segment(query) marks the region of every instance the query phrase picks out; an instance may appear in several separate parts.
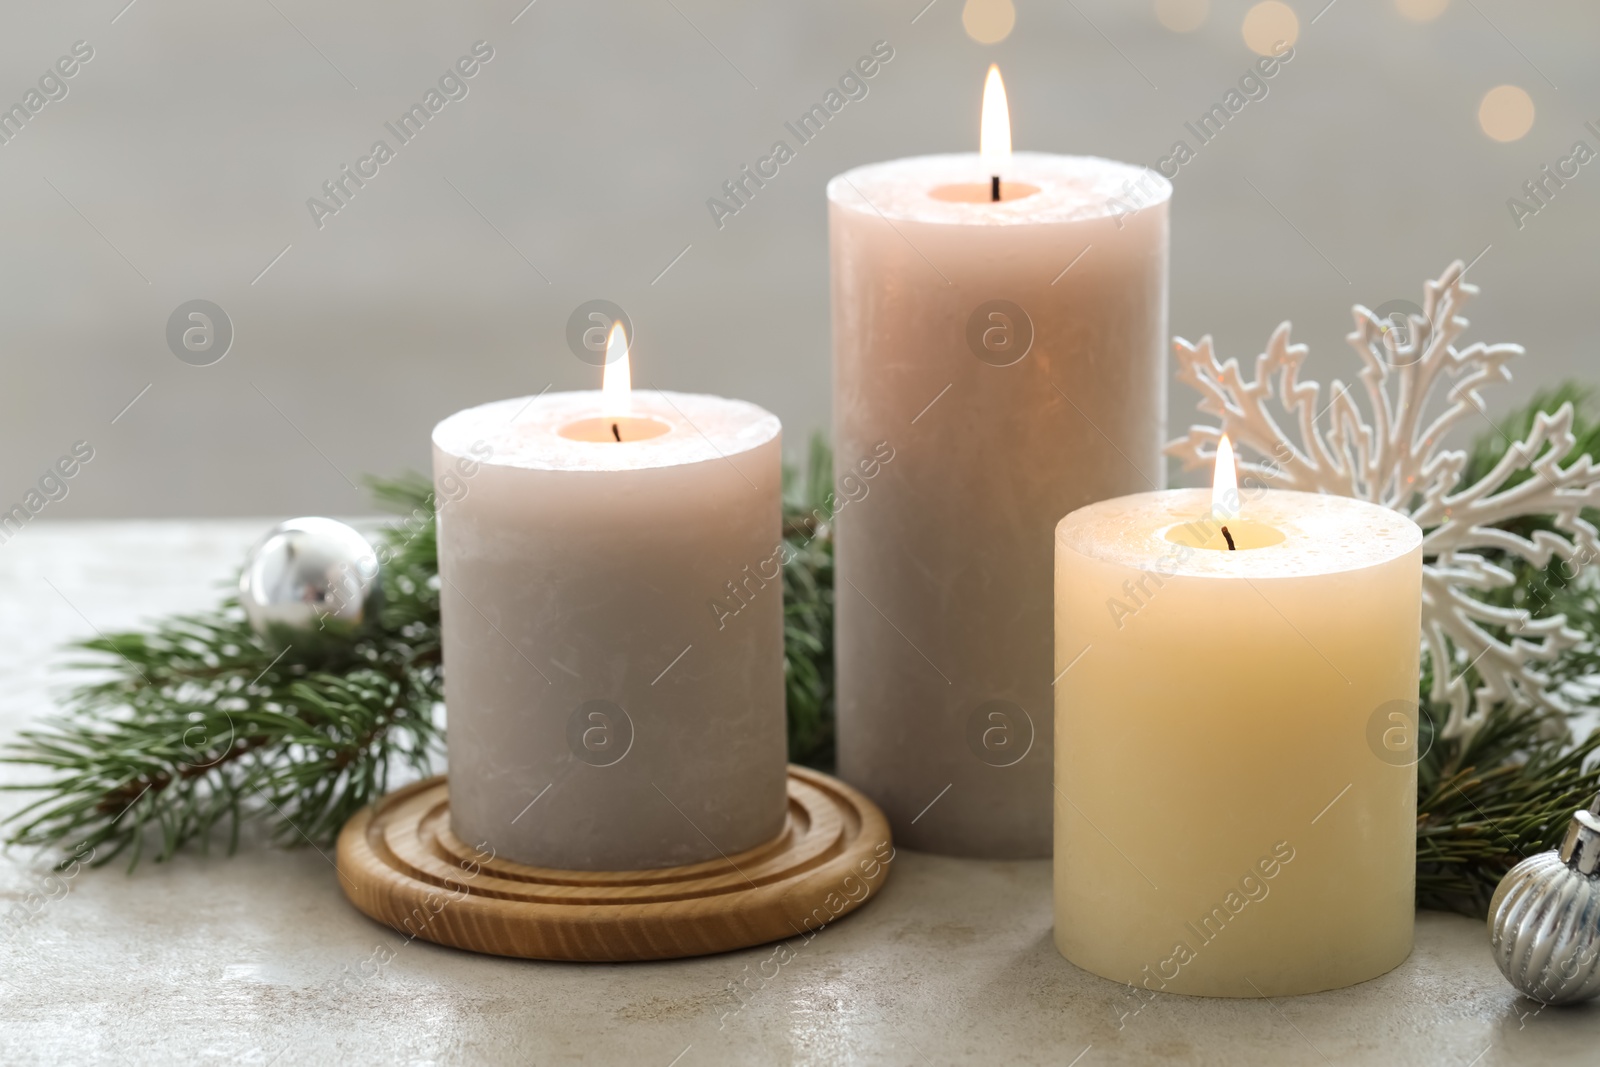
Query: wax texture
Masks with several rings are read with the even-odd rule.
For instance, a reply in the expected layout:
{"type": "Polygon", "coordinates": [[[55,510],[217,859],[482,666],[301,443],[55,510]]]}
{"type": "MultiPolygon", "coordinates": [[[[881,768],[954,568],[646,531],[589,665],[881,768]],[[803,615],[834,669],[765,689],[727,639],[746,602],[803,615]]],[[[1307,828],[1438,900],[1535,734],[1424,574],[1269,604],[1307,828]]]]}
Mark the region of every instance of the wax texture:
{"type": "Polygon", "coordinates": [[[754,405],[719,398],[643,390],[634,393],[632,416],[667,423],[668,432],[641,441],[582,441],[562,436],[561,429],[598,413],[600,393],[564,393],[496,402],[459,413],[437,426],[434,437],[452,830],[459,839],[521,864],[577,870],[633,870],[699,862],[759,845],[780,833],[786,812],[780,513],[781,449],[779,420],[754,405]]]}
{"type": "Polygon", "coordinates": [[[839,773],[885,809],[899,844],[963,857],[1048,857],[1051,849],[1051,532],[1060,517],[1085,503],[1163,485],[1169,185],[1157,175],[1105,160],[1017,153],[1002,181],[1036,185],[1039,193],[998,203],[940,200],[933,193],[949,184],[987,180],[976,155],[927,157],[861,167],[829,182],[837,461],[846,468],[884,442],[895,451],[865,498],[840,510],[835,526],[839,773]]]}
{"type": "Polygon", "coordinates": [[[1056,706],[1055,941],[1066,958],[1095,974],[1148,991],[1238,997],[1297,995],[1371,979],[1403,962],[1411,949],[1414,909],[1417,723],[1422,534],[1408,518],[1373,503],[1335,496],[1266,490],[1245,506],[1245,517],[1283,533],[1279,543],[1246,550],[1185,549],[1204,540],[1210,490],[1177,490],[1103,501],[1063,518],[1056,535],[1056,706]]]}

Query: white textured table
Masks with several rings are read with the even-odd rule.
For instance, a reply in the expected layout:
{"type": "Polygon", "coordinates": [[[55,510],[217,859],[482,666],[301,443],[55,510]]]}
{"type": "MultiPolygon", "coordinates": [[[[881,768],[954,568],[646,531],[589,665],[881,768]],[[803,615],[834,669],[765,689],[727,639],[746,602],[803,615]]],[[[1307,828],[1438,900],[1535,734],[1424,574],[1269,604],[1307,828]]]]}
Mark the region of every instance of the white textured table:
{"type": "MultiPolygon", "coordinates": [[[[1600,1063],[1600,1006],[1542,1010],[1512,993],[1489,958],[1481,923],[1424,912],[1411,960],[1384,978],[1344,991],[1266,1002],[1161,997],[1130,1017],[1120,988],[1067,965],[1052,947],[1048,864],[959,861],[901,851],[879,900],[824,931],[780,968],[770,947],[672,964],[556,965],[480,957],[404,939],[355,912],[340,894],[331,865],[315,851],[279,852],[256,846],[233,858],[188,856],[126,876],[119,866],[84,872],[0,947],[0,1063],[625,1063],[632,1067],[765,1063],[1222,1064],[1586,1064],[1600,1063]],[[358,978],[380,945],[396,953],[375,975],[358,978]]],[[[35,524],[0,549],[1,737],[51,711],[60,642],[159,613],[205,607],[267,522],[35,524]]],[[[0,862],[0,912],[40,888],[46,861],[13,852],[0,862]]]]}

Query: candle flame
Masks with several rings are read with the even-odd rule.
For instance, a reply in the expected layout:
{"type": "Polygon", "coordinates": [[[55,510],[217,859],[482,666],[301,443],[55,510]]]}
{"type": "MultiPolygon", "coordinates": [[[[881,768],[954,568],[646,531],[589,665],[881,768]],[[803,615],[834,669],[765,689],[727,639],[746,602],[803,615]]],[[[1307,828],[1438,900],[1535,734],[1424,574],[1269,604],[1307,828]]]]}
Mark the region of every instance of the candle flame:
{"type": "Polygon", "coordinates": [[[602,400],[605,416],[626,417],[631,413],[631,370],[627,338],[622,323],[618,321],[614,323],[608,337],[606,356],[602,381],[602,400]]]}
{"type": "Polygon", "coordinates": [[[980,131],[980,154],[986,176],[1001,176],[1008,167],[1011,156],[1011,132],[1008,105],[1004,86],[997,65],[992,64],[988,70],[983,95],[980,131]]]}
{"type": "Polygon", "coordinates": [[[1219,519],[1238,518],[1240,499],[1237,484],[1235,454],[1228,436],[1223,433],[1217,446],[1212,493],[1212,514],[1219,519]]]}

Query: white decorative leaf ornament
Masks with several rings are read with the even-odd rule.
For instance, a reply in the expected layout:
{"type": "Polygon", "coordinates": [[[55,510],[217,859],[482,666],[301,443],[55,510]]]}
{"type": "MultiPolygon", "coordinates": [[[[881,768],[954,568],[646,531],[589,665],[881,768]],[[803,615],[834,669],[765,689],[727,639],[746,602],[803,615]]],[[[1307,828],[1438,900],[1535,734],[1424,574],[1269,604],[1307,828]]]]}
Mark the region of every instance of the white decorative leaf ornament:
{"type": "Polygon", "coordinates": [[[1508,362],[1524,352],[1517,344],[1457,344],[1468,323],[1461,312],[1479,290],[1461,280],[1465,267],[1457,260],[1437,280],[1425,283],[1424,305],[1389,304],[1376,313],[1358,304],[1353,309],[1355,328],[1347,337],[1360,362],[1359,386],[1334,380],[1325,397],[1320,383],[1300,380],[1307,346],[1290,342],[1290,323],[1277,327],[1248,379],[1237,360],[1217,361],[1209,335],[1196,344],[1175,340],[1180,379],[1201,392],[1200,411],[1221,420],[1218,426],[1195,426],[1165,449],[1190,469],[1211,467],[1218,439],[1225,431],[1241,454],[1241,473],[1252,472],[1275,488],[1349,495],[1382,504],[1410,516],[1425,531],[1422,640],[1433,666],[1432,700],[1449,704],[1443,737],[1466,737],[1501,701],[1555,716],[1575,710],[1547,668],[1585,638],[1560,615],[1543,616],[1486,602],[1482,594],[1514,584],[1513,574],[1484,555],[1485,549],[1518,555],[1540,568],[1557,559],[1569,562],[1568,574],[1600,558],[1600,539],[1581,509],[1600,506],[1600,470],[1587,455],[1562,465],[1575,442],[1572,405],[1538,416],[1526,440],[1510,442],[1502,460],[1476,484],[1461,485],[1468,454],[1440,446],[1457,425],[1483,432],[1494,426],[1478,391],[1483,385],[1512,380],[1508,362]],[[1556,531],[1537,531],[1530,540],[1501,528],[1509,520],[1546,515],[1556,531]]]}

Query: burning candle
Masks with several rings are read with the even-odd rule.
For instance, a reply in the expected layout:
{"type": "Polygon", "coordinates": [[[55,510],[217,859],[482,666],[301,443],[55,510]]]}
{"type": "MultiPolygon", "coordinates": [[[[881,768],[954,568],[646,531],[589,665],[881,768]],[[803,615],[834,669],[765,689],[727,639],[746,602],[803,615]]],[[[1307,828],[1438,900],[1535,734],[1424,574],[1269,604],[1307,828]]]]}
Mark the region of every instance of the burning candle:
{"type": "Polygon", "coordinates": [[[748,402],[631,388],[628,343],[619,326],[611,332],[602,390],[502,400],[456,413],[433,430],[435,462],[452,830],[464,841],[489,843],[501,857],[536,866],[587,870],[629,870],[695,863],[759,845],[780,833],[785,816],[785,729],[780,538],[780,427],[778,418],[748,402]]]}
{"type": "Polygon", "coordinates": [[[1414,910],[1416,762],[1422,535],[1411,519],[1375,504],[1338,496],[1236,488],[1231,449],[1223,437],[1213,489],[1146,493],[1096,503],[1068,515],[1056,529],[1056,702],[1055,941],[1068,960],[1096,974],[1134,986],[1139,998],[1161,991],[1216,996],[1287,996],[1348,985],[1383,974],[1403,961],[1411,949],[1414,910]]]}
{"type": "Polygon", "coordinates": [[[991,69],[984,94],[979,153],[922,157],[859,167],[830,181],[835,437],[840,467],[854,465],[885,440],[896,451],[867,496],[836,518],[839,772],[885,809],[899,844],[958,855],[1016,858],[1049,855],[1051,846],[1051,529],[1063,514],[1092,501],[1162,485],[1169,183],[1147,170],[1099,159],[1012,152],[1006,100],[999,73],[991,69]]]}

